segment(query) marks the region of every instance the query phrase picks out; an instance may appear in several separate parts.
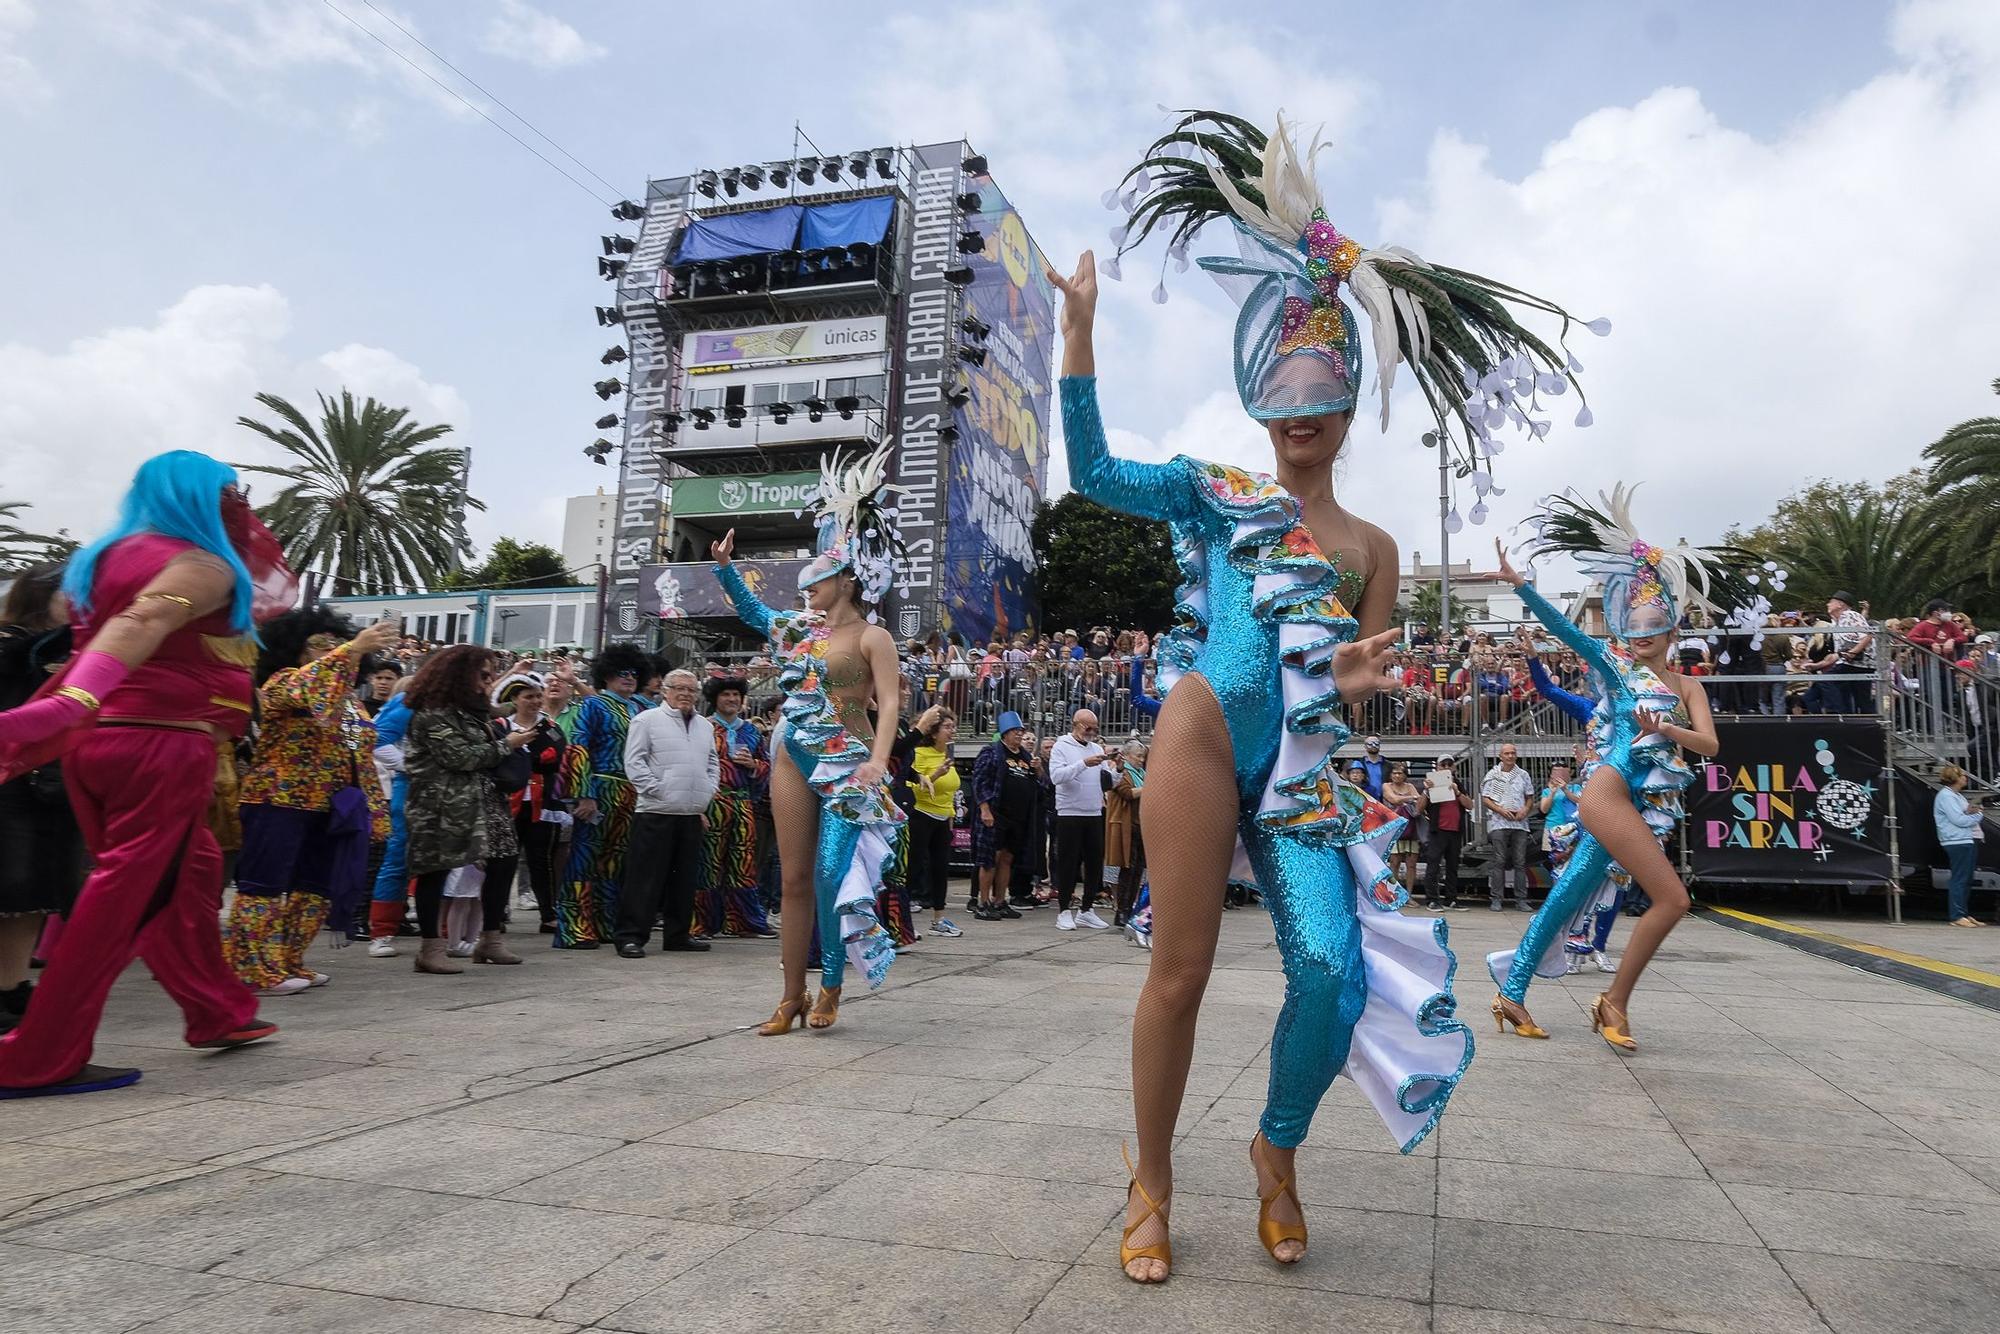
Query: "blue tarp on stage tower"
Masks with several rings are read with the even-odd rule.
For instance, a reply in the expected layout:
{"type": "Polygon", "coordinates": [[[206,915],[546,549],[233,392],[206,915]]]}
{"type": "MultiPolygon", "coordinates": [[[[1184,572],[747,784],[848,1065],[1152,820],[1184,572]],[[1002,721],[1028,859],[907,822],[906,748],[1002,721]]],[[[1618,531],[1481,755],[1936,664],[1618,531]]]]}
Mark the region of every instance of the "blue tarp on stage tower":
{"type": "Polygon", "coordinates": [[[794,249],[805,208],[795,203],[770,208],[694,219],[684,231],[674,263],[684,263],[765,254],[794,249]]]}
{"type": "Polygon", "coordinates": [[[802,250],[841,247],[859,243],[880,244],[885,236],[893,213],[894,201],[889,195],[813,206],[806,210],[798,247],[802,250]]]}

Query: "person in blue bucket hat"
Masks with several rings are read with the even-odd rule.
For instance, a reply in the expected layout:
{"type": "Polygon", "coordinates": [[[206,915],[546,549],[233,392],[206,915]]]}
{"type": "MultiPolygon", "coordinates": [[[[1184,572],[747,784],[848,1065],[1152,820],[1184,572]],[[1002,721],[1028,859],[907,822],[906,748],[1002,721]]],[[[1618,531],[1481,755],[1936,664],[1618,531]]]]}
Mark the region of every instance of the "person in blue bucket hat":
{"type": "Polygon", "coordinates": [[[1028,853],[1039,789],[1037,759],[1024,742],[1026,731],[1019,713],[1007,710],[999,716],[997,739],[986,746],[976,759],[972,773],[973,839],[980,895],[973,916],[981,921],[999,921],[1022,916],[1005,901],[1015,861],[1028,853]]]}

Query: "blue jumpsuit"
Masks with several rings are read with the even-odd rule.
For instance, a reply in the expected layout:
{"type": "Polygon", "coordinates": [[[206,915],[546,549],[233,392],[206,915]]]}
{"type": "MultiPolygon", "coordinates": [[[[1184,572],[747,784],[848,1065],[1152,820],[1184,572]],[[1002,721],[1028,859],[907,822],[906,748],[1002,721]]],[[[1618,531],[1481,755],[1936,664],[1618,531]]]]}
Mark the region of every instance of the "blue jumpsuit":
{"type": "MultiPolygon", "coordinates": [[[[1621,775],[1645,823],[1663,844],[1683,814],[1681,794],[1694,778],[1671,739],[1640,732],[1633,712],[1642,707],[1684,727],[1689,721],[1677,690],[1623,653],[1587,635],[1528,584],[1518,590],[1525,604],[1558,639],[1589,663],[1601,693],[1591,717],[1590,754],[1580,781],[1586,786],[1598,766],[1609,766],[1621,775]]],[[[1487,955],[1487,965],[1503,996],[1520,1005],[1535,975],[1560,976],[1567,970],[1560,945],[1564,935],[1587,928],[1593,916],[1614,904],[1629,878],[1595,836],[1584,829],[1558,879],[1516,948],[1487,955]]]]}
{"type": "Polygon", "coordinates": [[[823,987],[840,988],[849,961],[862,970],[870,988],[881,985],[894,958],[894,947],[879,921],[877,898],[904,832],[905,816],[890,798],[886,781],[864,789],[851,775],[872,757],[868,746],[842,725],[824,688],[826,638],[816,613],[776,612],[761,601],[732,563],[713,568],[740,621],[775,645],[784,660],[779,679],[786,694],[781,742],[822,804],[813,880],[823,987]]]}
{"type": "Polygon", "coordinates": [[[1334,1076],[1345,1069],[1408,1153],[1433,1129],[1472,1056],[1471,1034],[1456,1018],[1450,987],[1454,966],[1443,921],[1404,917],[1395,911],[1405,900],[1381,856],[1404,822],[1340,778],[1332,755],[1348,734],[1330,674],[1333,650],[1357,634],[1341,595],[1354,585],[1312,542],[1297,500],[1270,479],[1187,458],[1149,465],[1110,457],[1091,377],[1065,377],[1061,389],[1071,482],[1082,494],[1112,509],[1168,523],[1183,576],[1175,628],[1160,639],[1157,655],[1163,692],[1181,675],[1199,674],[1216,693],[1232,744],[1242,844],[1274,919],[1286,979],[1285,998],[1274,1035],[1263,1134],[1277,1148],[1297,1146],[1334,1076]]]}

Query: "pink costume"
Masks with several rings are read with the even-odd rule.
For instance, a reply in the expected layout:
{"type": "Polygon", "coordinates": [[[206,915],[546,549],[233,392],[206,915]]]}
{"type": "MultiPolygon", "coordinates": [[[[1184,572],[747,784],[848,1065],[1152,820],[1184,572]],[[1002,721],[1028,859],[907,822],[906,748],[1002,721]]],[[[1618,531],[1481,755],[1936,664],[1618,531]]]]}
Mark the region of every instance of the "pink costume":
{"type": "MultiPolygon", "coordinates": [[[[217,736],[239,738],[249,726],[254,641],[235,632],[225,609],[175,631],[103,699],[94,727],[74,731],[64,758],[64,774],[73,810],[94,863],[21,1024],[0,1042],[0,1087],[19,1088],[59,1083],[84,1069],[109,990],[133,956],[140,957],[185,1014],[188,1043],[209,1044],[253,1023],[258,1000],[225,965],[219,941],[222,854],[206,820],[216,769],[217,736]]],[[[178,539],[142,532],[108,547],[97,564],[89,614],[74,627],[77,654],[87,650],[97,630],[132,605],[137,595],[174,557],[199,548],[178,539]]]]}

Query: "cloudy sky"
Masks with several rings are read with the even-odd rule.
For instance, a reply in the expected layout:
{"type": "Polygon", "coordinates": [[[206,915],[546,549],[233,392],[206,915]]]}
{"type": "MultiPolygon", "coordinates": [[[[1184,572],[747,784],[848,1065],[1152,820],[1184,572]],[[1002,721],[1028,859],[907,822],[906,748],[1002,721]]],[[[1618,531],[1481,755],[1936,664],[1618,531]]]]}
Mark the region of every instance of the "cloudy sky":
{"type": "MultiPolygon", "coordinates": [[[[0,0],[0,498],[33,502],[32,522],[87,531],[103,524],[133,462],[171,446],[255,459],[254,439],[232,423],[261,389],[301,398],[347,386],[455,424],[489,508],[473,535],[558,539],[562,497],[612,480],[580,454],[598,414],[597,235],[614,227],[601,205],[431,82],[446,82],[607,198],[640,196],[645,178],[784,155],[796,119],[826,151],[969,136],[1052,256],[1104,245],[1112,221],[1097,198],[1165,122],[1159,105],[1223,107],[1266,121],[1279,106],[1332,139],[1320,183],[1342,230],[1542,291],[1616,331],[1579,347],[1598,424],[1507,451],[1493,526],[1514,523],[1549,488],[1647,478],[1639,518],[1658,538],[1710,539],[1813,476],[1882,478],[1906,468],[1946,425],[1995,408],[1988,384],[1999,371],[2000,7],[1987,0],[1831,0],[1362,4],[1277,4],[848,4],[803,24],[799,5],[453,0],[0,0]],[[588,165],[571,163],[504,113],[497,98],[588,165]],[[477,92],[392,24],[391,18],[488,91],[477,92]]],[[[1118,450],[1152,458],[1183,451],[1261,467],[1269,451],[1237,406],[1227,367],[1231,309],[1198,272],[1169,277],[1170,303],[1151,302],[1157,253],[1128,261],[1100,316],[1101,389],[1118,450]]],[[[1387,435],[1361,425],[1344,468],[1344,499],[1414,549],[1436,554],[1435,474],[1401,394],[1387,435]]]]}

